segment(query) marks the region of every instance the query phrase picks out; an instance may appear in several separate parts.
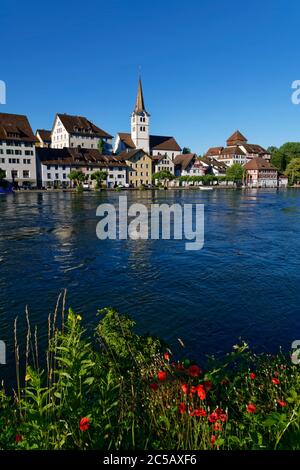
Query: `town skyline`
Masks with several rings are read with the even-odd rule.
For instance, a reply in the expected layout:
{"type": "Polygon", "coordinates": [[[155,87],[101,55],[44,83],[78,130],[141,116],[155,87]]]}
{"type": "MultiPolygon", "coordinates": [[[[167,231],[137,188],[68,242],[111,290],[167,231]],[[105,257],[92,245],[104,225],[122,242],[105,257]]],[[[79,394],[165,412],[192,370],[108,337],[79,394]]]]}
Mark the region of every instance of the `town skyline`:
{"type": "Polygon", "coordinates": [[[188,146],[196,153],[203,154],[211,145],[221,145],[235,128],[265,146],[273,145],[280,146],[284,141],[298,141],[300,108],[291,103],[292,82],[299,78],[297,65],[293,58],[293,45],[297,43],[297,29],[293,28],[300,7],[292,0],[282,12],[280,1],[259,3],[255,1],[241,12],[234,0],[227,11],[221,1],[214,2],[214,6],[193,1],[181,16],[178,2],[166,2],[157,9],[145,3],[141,5],[137,1],[123,2],[115,0],[108,5],[103,2],[91,3],[95,15],[82,11],[82,21],[87,23],[84,33],[79,27],[77,14],[80,3],[75,1],[71,10],[69,2],[59,5],[59,16],[56,15],[55,1],[51,11],[47,11],[48,22],[46,28],[41,19],[42,13],[34,0],[21,7],[20,15],[13,22],[14,8],[6,0],[6,17],[1,19],[1,37],[16,31],[25,38],[22,47],[35,50],[32,57],[16,53],[20,46],[14,40],[8,43],[3,53],[3,67],[0,78],[7,85],[7,103],[0,107],[1,112],[27,115],[34,129],[41,128],[50,129],[56,112],[86,116],[113,134],[128,130],[128,116],[131,112],[136,92],[136,83],[140,66],[142,75],[147,108],[152,116],[151,134],[176,135],[181,147],[188,146]],[[124,34],[130,25],[142,24],[141,40],[133,41],[134,35],[124,34]],[[72,48],[68,41],[59,41],[59,35],[62,31],[72,37],[72,48]],[[291,24],[283,37],[279,33],[282,22],[291,24]],[[30,34],[25,34],[26,19],[31,19],[32,29],[30,34]],[[58,42],[56,47],[50,34],[50,25],[55,26],[53,30],[58,42]],[[229,27],[243,23],[243,28],[232,33],[229,27]]]}

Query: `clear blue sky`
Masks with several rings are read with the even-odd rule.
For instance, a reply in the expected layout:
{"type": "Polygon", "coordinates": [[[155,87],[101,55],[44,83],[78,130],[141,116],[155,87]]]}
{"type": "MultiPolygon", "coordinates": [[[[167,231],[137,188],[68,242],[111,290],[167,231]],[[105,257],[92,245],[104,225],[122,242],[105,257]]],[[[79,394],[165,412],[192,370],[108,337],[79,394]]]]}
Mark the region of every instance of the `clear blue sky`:
{"type": "Polygon", "coordinates": [[[7,105],[0,105],[0,111],[24,114],[28,115],[33,128],[51,128],[56,111],[84,115],[109,132],[129,131],[129,117],[134,105],[137,85],[138,69],[141,65],[145,103],[151,115],[151,134],[175,135],[180,145],[191,147],[193,151],[203,153],[209,146],[223,145],[227,137],[238,127],[248,138],[249,142],[264,145],[280,145],[286,141],[300,141],[300,105],[296,106],[291,103],[291,82],[300,78],[299,45],[300,17],[300,2],[296,0],[185,0],[125,0],[53,1],[49,2],[1,0],[0,27],[1,60],[0,77],[7,84],[7,105]]]}

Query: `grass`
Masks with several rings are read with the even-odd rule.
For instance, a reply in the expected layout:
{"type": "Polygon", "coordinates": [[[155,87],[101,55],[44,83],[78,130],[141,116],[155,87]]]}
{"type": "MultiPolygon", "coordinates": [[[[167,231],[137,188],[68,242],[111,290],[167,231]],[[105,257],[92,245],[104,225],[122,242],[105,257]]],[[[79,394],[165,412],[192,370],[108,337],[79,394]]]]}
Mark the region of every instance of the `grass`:
{"type": "Polygon", "coordinates": [[[281,353],[274,356],[252,354],[245,342],[238,345],[220,361],[211,358],[205,371],[193,360],[174,357],[166,345],[158,338],[135,334],[133,320],[109,308],[98,312],[100,318],[93,337],[88,340],[80,316],[70,310],[65,316],[65,297],[61,295],[54,313],[48,318],[48,344],[44,359],[39,357],[37,332],[31,329],[28,312],[26,312],[27,324],[26,350],[21,359],[16,320],[14,334],[15,338],[16,388],[12,395],[3,388],[0,392],[0,449],[101,449],[105,450],[144,449],[179,450],[300,449],[300,383],[298,367],[291,363],[290,358],[281,353]]]}

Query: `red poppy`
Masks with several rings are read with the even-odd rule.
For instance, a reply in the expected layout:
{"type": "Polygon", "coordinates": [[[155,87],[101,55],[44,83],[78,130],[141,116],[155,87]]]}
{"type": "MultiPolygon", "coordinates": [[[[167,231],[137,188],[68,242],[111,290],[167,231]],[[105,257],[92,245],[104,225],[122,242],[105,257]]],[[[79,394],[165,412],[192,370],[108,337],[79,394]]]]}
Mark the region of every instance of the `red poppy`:
{"type": "Polygon", "coordinates": [[[193,386],[190,387],[190,392],[191,394],[195,394],[197,391],[197,387],[193,386]]]}
{"type": "Polygon", "coordinates": [[[256,411],[256,406],[252,404],[248,404],[246,409],[248,409],[246,410],[250,413],[255,413],[256,411]]]}
{"type": "Polygon", "coordinates": [[[281,400],[277,400],[277,403],[282,407],[286,407],[287,405],[287,403],[281,400]]]}
{"type": "Polygon", "coordinates": [[[209,422],[214,423],[218,420],[218,416],[216,412],[212,412],[214,413],[211,413],[208,417],[209,422]]]}
{"type": "Polygon", "coordinates": [[[199,375],[200,375],[202,371],[199,366],[195,365],[190,365],[192,366],[189,366],[188,370],[188,374],[192,377],[199,377],[199,375]]]}
{"type": "Polygon", "coordinates": [[[19,434],[18,433],[15,437],[16,444],[17,443],[18,443],[22,441],[23,440],[23,436],[19,434]]]}
{"type": "Polygon", "coordinates": [[[186,394],[187,394],[189,389],[187,384],[185,382],[181,387],[183,393],[186,394]]]}
{"type": "Polygon", "coordinates": [[[222,429],[222,424],[217,422],[215,423],[214,423],[212,427],[214,431],[221,431],[222,429]]]}
{"type": "Polygon", "coordinates": [[[225,422],[227,421],[228,417],[225,413],[223,413],[219,415],[219,417],[220,421],[225,422]]]}
{"type": "Polygon", "coordinates": [[[158,384],[155,382],[154,382],[150,384],[150,388],[154,391],[156,391],[158,388],[158,384]]]}
{"type": "Polygon", "coordinates": [[[186,404],[182,402],[178,405],[178,409],[180,413],[180,414],[184,414],[186,410],[186,404]]]}
{"type": "Polygon", "coordinates": [[[184,370],[184,365],[182,363],[178,363],[176,367],[177,367],[178,370],[184,370]]]}
{"type": "Polygon", "coordinates": [[[199,400],[204,400],[206,397],[206,393],[204,388],[203,385],[199,384],[197,387],[197,391],[198,397],[201,399],[199,400]]]}
{"type": "Polygon", "coordinates": [[[215,444],[216,440],[216,436],[212,435],[211,438],[211,445],[213,446],[215,444]]]}
{"type": "Polygon", "coordinates": [[[276,385],[278,385],[280,382],[280,380],[276,378],[272,378],[272,383],[276,385]]]}
{"type": "Polygon", "coordinates": [[[167,376],[167,373],[164,371],[160,371],[157,373],[157,377],[159,381],[163,381],[166,380],[167,376]]]}
{"type": "Polygon", "coordinates": [[[250,372],[250,379],[254,380],[256,378],[256,374],[252,372],[251,374],[250,372]]]}
{"type": "Polygon", "coordinates": [[[169,361],[170,357],[170,354],[167,352],[165,352],[163,356],[166,361],[169,361]]]}
{"type": "Polygon", "coordinates": [[[204,385],[206,390],[207,391],[211,390],[213,385],[212,381],[208,380],[209,381],[204,381],[204,385]]]}
{"type": "Polygon", "coordinates": [[[89,429],[89,420],[90,422],[89,418],[85,417],[84,417],[80,420],[79,427],[81,431],[85,431],[89,429]]]}
{"type": "Polygon", "coordinates": [[[223,412],[223,409],[222,409],[218,407],[215,409],[215,410],[216,415],[217,413],[218,419],[223,412]]]}
{"type": "Polygon", "coordinates": [[[194,416],[200,417],[200,416],[204,417],[206,416],[206,412],[204,408],[200,407],[202,408],[196,409],[194,411],[194,416]]]}

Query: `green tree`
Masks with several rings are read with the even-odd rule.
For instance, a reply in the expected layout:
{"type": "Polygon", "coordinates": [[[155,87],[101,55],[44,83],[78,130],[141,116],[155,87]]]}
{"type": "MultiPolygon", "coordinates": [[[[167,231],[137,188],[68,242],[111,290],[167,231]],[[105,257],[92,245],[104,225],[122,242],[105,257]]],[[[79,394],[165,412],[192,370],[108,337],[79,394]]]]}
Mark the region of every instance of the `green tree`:
{"type": "Polygon", "coordinates": [[[0,181],[4,180],[6,176],[6,172],[0,168],[0,181]]]}
{"type": "Polygon", "coordinates": [[[237,184],[240,183],[242,183],[244,176],[244,169],[242,165],[238,163],[234,163],[234,164],[227,168],[226,172],[226,176],[227,180],[232,181],[237,184]]]}
{"type": "Polygon", "coordinates": [[[271,163],[279,169],[279,170],[284,171],[287,167],[291,160],[295,158],[300,157],[300,142],[288,142],[284,144],[279,148],[277,150],[276,147],[269,147],[271,150],[271,163]]]}
{"type": "Polygon", "coordinates": [[[96,180],[97,188],[101,189],[102,183],[102,181],[104,181],[107,179],[108,175],[109,174],[105,171],[101,170],[98,170],[93,173],[92,172],[91,178],[92,180],[96,180]]]}
{"type": "Polygon", "coordinates": [[[190,154],[191,153],[191,149],[188,147],[184,147],[182,151],[182,154],[190,154]]]}
{"type": "Polygon", "coordinates": [[[101,154],[104,154],[105,152],[104,153],[105,149],[105,143],[101,138],[98,142],[98,149],[101,154]]]}
{"type": "Polygon", "coordinates": [[[293,184],[299,181],[300,179],[300,158],[295,158],[291,160],[287,167],[285,172],[286,176],[288,176],[290,184],[293,184]]]}
{"type": "Polygon", "coordinates": [[[158,181],[159,183],[163,183],[164,186],[170,181],[174,179],[175,177],[170,171],[166,170],[162,170],[153,174],[152,179],[153,182],[158,181]]]}
{"type": "Polygon", "coordinates": [[[76,187],[80,189],[82,188],[82,184],[86,179],[86,175],[80,170],[73,170],[69,173],[68,178],[74,183],[75,187],[76,187]]]}

